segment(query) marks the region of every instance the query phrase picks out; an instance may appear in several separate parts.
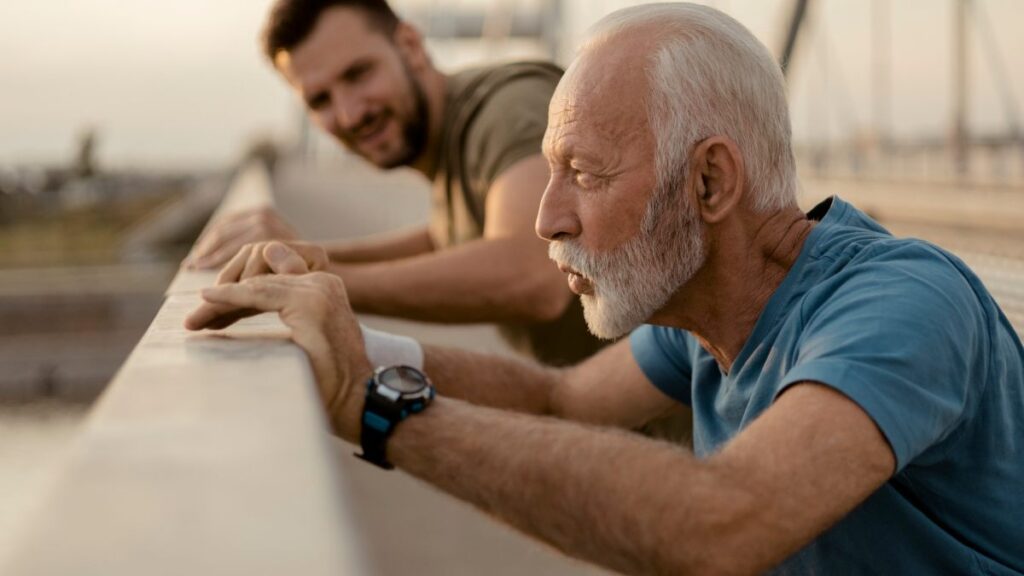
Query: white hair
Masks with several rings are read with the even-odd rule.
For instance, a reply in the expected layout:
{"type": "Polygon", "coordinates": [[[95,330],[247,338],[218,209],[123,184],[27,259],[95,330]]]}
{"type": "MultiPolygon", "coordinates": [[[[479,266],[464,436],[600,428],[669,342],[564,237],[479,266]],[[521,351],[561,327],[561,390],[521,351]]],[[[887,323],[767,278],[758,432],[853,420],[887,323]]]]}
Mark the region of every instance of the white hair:
{"type": "Polygon", "coordinates": [[[647,105],[648,118],[656,143],[656,166],[660,203],[667,203],[686,175],[688,155],[699,141],[715,135],[725,135],[735,141],[742,154],[753,208],[761,212],[773,211],[796,205],[797,182],[784,80],[779,65],[764,46],[739,22],[713,8],[687,3],[662,3],[640,5],[616,11],[603,18],[591,28],[580,50],[603,42],[622,32],[650,27],[659,46],[650,56],[647,68],[650,90],[647,105]]]}

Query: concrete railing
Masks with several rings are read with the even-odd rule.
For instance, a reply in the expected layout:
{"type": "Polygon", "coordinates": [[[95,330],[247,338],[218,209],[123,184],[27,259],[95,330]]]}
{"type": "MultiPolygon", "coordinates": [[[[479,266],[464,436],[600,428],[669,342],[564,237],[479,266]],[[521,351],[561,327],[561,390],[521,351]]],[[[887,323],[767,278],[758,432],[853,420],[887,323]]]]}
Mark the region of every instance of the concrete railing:
{"type": "MultiPolygon", "coordinates": [[[[0,567],[0,574],[33,576],[224,575],[354,575],[365,573],[336,474],[335,453],[305,353],[287,340],[287,332],[274,315],[262,315],[247,320],[218,335],[187,333],[182,327],[183,318],[199,301],[198,289],[213,283],[214,274],[181,271],[168,290],[165,301],[149,329],[94,408],[58,476],[0,567]]],[[[251,164],[240,171],[219,210],[219,214],[272,202],[270,177],[263,165],[251,164]]]]}

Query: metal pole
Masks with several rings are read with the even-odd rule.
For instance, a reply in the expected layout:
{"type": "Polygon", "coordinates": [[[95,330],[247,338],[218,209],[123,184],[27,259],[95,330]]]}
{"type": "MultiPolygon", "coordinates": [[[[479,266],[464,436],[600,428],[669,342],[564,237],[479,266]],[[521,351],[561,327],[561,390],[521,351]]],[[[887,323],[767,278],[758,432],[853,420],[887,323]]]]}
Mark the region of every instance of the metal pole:
{"type": "Polygon", "coordinates": [[[876,144],[883,159],[887,158],[891,141],[891,100],[892,96],[891,79],[891,6],[889,0],[874,0],[872,7],[873,16],[872,39],[873,73],[873,110],[875,129],[876,144]]]}
{"type": "Polygon", "coordinates": [[[780,64],[784,75],[787,74],[795,49],[798,36],[805,18],[809,2],[809,0],[794,0],[793,10],[785,42],[780,53],[780,64]]]}
{"type": "Polygon", "coordinates": [[[968,145],[968,100],[969,96],[968,87],[969,78],[968,57],[968,28],[967,24],[970,0],[954,0],[953,45],[953,116],[952,143],[954,163],[954,168],[958,177],[966,174],[969,168],[968,145]]]}

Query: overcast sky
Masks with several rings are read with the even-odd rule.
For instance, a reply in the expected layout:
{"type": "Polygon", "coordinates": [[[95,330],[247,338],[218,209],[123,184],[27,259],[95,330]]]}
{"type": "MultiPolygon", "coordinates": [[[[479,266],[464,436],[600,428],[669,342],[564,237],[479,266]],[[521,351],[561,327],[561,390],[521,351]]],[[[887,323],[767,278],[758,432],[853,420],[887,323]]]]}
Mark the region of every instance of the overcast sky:
{"type": "MultiPolygon", "coordinates": [[[[298,113],[291,96],[258,52],[257,36],[269,0],[0,0],[0,115],[0,164],[69,159],[76,133],[90,125],[100,130],[100,157],[107,165],[187,166],[224,164],[239,154],[247,139],[267,133],[286,137],[294,131],[298,113]]],[[[871,9],[876,0],[819,0],[793,71],[791,88],[794,128],[798,137],[840,138],[872,127],[871,9]]],[[[891,47],[892,127],[897,136],[947,133],[950,115],[952,0],[889,0],[893,30],[891,47]]],[[[974,32],[988,30],[1002,56],[1017,109],[1024,97],[1024,3],[1020,0],[981,0],[989,29],[976,18],[974,32]]],[[[1006,125],[1005,107],[979,34],[973,34],[972,125],[982,131],[1000,130],[1006,125]]],[[[786,21],[789,0],[706,0],[741,20],[776,53],[786,21]]],[[[571,46],[588,25],[606,12],[634,2],[612,0],[566,0],[564,39],[571,46]]],[[[398,0],[397,6],[424,5],[487,6],[483,0],[398,0]]]]}

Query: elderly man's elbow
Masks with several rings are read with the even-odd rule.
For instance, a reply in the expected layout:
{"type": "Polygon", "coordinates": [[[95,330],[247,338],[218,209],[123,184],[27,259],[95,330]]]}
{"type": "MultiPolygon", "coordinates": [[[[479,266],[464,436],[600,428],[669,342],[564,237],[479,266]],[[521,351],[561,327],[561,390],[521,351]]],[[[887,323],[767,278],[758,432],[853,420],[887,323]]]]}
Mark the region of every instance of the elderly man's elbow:
{"type": "Polygon", "coordinates": [[[683,547],[677,541],[673,546],[668,546],[657,555],[651,567],[650,574],[671,574],[713,576],[744,576],[760,574],[771,567],[770,563],[758,561],[746,550],[737,547],[735,541],[728,538],[703,538],[698,541],[692,540],[683,547]]]}
{"type": "Polygon", "coordinates": [[[703,462],[693,473],[697,482],[713,488],[707,492],[707,496],[686,509],[675,509],[665,514],[657,542],[653,573],[662,574],[692,574],[726,576],[760,574],[778,564],[785,556],[794,551],[780,545],[768,533],[777,534],[776,530],[766,531],[767,527],[777,524],[770,519],[765,506],[761,505],[763,498],[731,470],[724,470],[713,463],[703,462]],[[681,545],[672,535],[687,534],[686,543],[681,545]]]}
{"type": "MultiPolygon", "coordinates": [[[[707,530],[693,531],[694,525],[705,523],[688,515],[661,526],[676,526],[663,528],[660,535],[647,541],[647,553],[631,561],[631,573],[656,575],[669,574],[711,576],[742,576],[760,574],[772,566],[757,558],[764,555],[751,551],[758,546],[736,540],[734,531],[710,524],[705,525],[707,530]],[[689,534],[682,542],[677,536],[684,533],[689,534]]],[[[667,504],[663,510],[669,510],[673,507],[667,504]]],[[[666,512],[665,516],[672,516],[673,512],[666,512]]]]}

